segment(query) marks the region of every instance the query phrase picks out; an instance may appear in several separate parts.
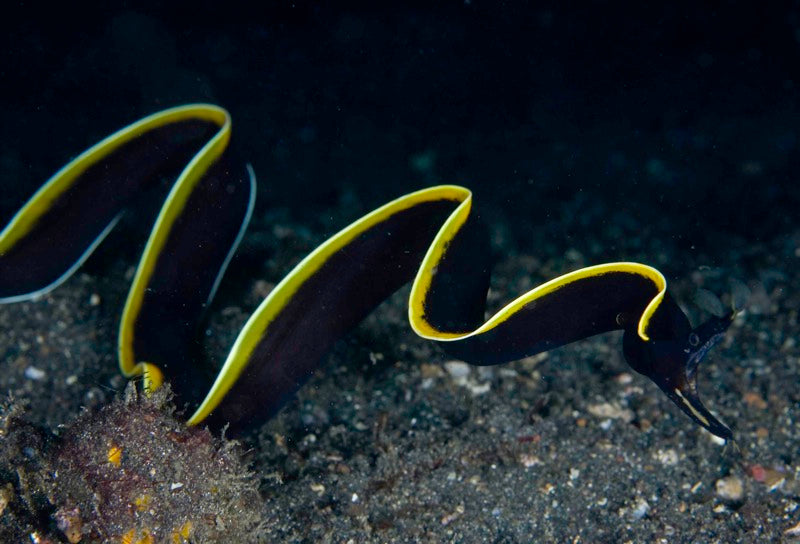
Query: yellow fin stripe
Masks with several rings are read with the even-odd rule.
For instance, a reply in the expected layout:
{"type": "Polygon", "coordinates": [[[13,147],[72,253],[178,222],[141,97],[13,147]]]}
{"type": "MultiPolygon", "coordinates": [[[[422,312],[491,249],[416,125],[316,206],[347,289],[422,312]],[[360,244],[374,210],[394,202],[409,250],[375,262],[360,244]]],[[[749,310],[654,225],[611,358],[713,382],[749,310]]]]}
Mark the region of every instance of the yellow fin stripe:
{"type": "Polygon", "coordinates": [[[659,271],[649,266],[632,262],[610,263],[588,267],[563,275],[527,292],[509,303],[474,331],[462,334],[438,330],[425,319],[424,303],[436,266],[443,256],[447,246],[467,220],[471,209],[472,193],[464,187],[447,185],[428,188],[400,197],[368,214],[331,237],[300,262],[271,292],[246,322],[208,394],[189,420],[189,424],[199,424],[216,408],[244,371],[254,349],[267,332],[269,326],[304,282],[310,277],[333,255],[366,230],[401,211],[423,202],[450,199],[458,204],[440,229],[420,265],[409,296],[408,319],[414,331],[421,337],[437,341],[456,341],[482,334],[498,326],[526,304],[577,280],[612,272],[625,272],[642,276],[655,284],[658,292],[641,317],[638,328],[641,337],[646,330],[649,318],[658,306],[666,289],[666,281],[659,271]]]}
{"type": "MultiPolygon", "coordinates": [[[[658,290],[658,294],[651,300],[640,318],[637,329],[639,336],[645,341],[650,340],[646,333],[650,319],[662,300],[666,289],[666,280],[658,270],[647,265],[633,262],[616,262],[591,266],[568,273],[553,279],[527,292],[513,300],[500,309],[481,326],[473,331],[460,334],[439,331],[425,321],[422,315],[422,307],[430,281],[430,268],[424,265],[420,269],[411,294],[409,305],[409,320],[415,332],[422,337],[438,341],[457,341],[482,334],[498,326],[527,304],[575,281],[614,272],[625,272],[639,275],[653,282],[658,290]]],[[[441,253],[437,251],[436,256],[440,257],[441,253]]]]}
{"type": "MultiPolygon", "coordinates": [[[[667,284],[663,275],[653,267],[635,262],[616,262],[587,267],[562,275],[534,288],[512,300],[472,331],[457,333],[439,329],[426,317],[426,306],[438,268],[452,243],[467,223],[472,209],[472,193],[466,188],[454,185],[441,185],[406,194],[374,210],[333,235],[297,264],[262,302],[245,323],[206,396],[189,420],[189,424],[199,424],[216,409],[240,378],[269,329],[304,284],[336,255],[370,229],[387,221],[401,212],[427,203],[446,202],[454,207],[428,247],[414,278],[408,301],[408,320],[413,330],[421,337],[442,342],[454,342],[487,333],[498,327],[531,303],[578,281],[615,273],[636,275],[650,282],[655,292],[640,315],[636,329],[639,339],[648,342],[650,323],[664,300],[667,284]]],[[[137,360],[134,351],[134,326],[142,310],[146,289],[153,279],[158,259],[163,253],[171,232],[198,183],[225,151],[230,141],[231,119],[226,110],[212,105],[193,104],[166,110],[149,116],[113,134],[81,154],[51,177],[0,233],[0,256],[21,240],[52,207],[53,203],[89,168],[125,144],[153,130],[184,121],[206,121],[217,127],[216,131],[186,165],[172,186],[160,210],[136,270],[120,323],[118,349],[120,370],[128,377],[142,375],[147,389],[157,388],[165,377],[155,363],[137,360]]],[[[705,420],[677,390],[677,395],[701,421],[705,420]]],[[[247,213],[252,212],[252,200],[247,213]]],[[[249,180],[254,183],[252,170],[249,180]]],[[[216,280],[211,290],[216,290],[216,280]]]]}
{"type": "Polygon", "coordinates": [[[371,227],[402,211],[424,202],[444,200],[467,201],[471,195],[470,191],[462,187],[451,185],[444,185],[425,189],[405,195],[390,202],[368,214],[335,234],[298,263],[270,293],[262,302],[247,321],[237,338],[207,396],[189,420],[190,424],[200,423],[216,407],[240,376],[257,344],[266,333],[268,327],[303,283],[321,267],[329,258],[371,227]]]}
{"type": "Polygon", "coordinates": [[[113,136],[127,137],[133,127],[136,133],[181,121],[194,119],[208,121],[216,124],[221,128],[189,162],[173,185],[160,211],[139,263],[125,306],[119,329],[118,352],[120,368],[123,374],[129,377],[142,374],[147,368],[136,362],[133,352],[133,325],[142,305],[145,289],[151,277],[158,257],[167,239],[172,226],[179,216],[195,186],[205,173],[226,148],[230,139],[231,121],[228,113],[224,109],[214,106],[198,104],[170,109],[147,117],[143,126],[138,123],[111,136],[107,140],[114,144],[113,136]]]}
{"type": "Polygon", "coordinates": [[[188,105],[160,112],[144,118],[107,137],[82,153],[54,174],[28,201],[15,215],[0,234],[0,255],[6,252],[31,231],[41,216],[49,210],[53,202],[71,186],[72,182],[88,168],[102,159],[124,144],[155,128],[189,118],[209,121],[223,125],[229,114],[219,107],[208,105],[188,105]]]}

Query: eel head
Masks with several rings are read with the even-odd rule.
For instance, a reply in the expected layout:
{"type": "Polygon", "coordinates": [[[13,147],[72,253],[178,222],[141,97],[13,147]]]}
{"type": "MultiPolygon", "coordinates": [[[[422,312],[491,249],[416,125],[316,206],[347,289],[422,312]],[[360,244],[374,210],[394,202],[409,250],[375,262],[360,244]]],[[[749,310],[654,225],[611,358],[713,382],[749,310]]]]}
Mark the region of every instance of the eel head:
{"type": "Polygon", "coordinates": [[[732,322],[736,312],[719,317],[715,316],[686,334],[684,329],[680,335],[663,337],[644,341],[633,331],[625,331],[623,347],[626,359],[634,370],[649,377],[681,410],[697,423],[713,434],[727,441],[732,439],[733,435],[732,431],[709,412],[700,400],[697,390],[697,371],[699,364],[711,349],[722,340],[725,332],[732,322]]]}

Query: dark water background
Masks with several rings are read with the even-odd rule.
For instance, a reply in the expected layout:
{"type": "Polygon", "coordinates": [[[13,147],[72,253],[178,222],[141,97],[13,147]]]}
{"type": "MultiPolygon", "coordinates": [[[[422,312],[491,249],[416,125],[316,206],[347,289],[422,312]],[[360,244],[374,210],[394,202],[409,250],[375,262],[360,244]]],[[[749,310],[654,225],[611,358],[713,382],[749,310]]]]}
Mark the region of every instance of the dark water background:
{"type": "Polygon", "coordinates": [[[231,110],[236,144],[253,163],[261,181],[259,206],[288,205],[300,216],[325,210],[349,188],[370,206],[414,188],[437,182],[463,183],[478,191],[480,201],[505,213],[515,237],[529,251],[530,229],[556,228],[561,214],[586,211],[587,222],[620,220],[636,232],[702,249],[725,241],[705,236],[710,224],[750,241],[782,234],[797,207],[798,87],[800,8],[797,3],[772,4],[767,8],[733,2],[702,6],[687,3],[653,7],[485,2],[383,7],[342,6],[334,2],[274,2],[250,12],[228,12],[216,3],[201,3],[171,13],[129,9],[53,13],[30,5],[8,18],[2,38],[3,171],[24,173],[23,179],[5,179],[0,205],[0,219],[8,216],[24,197],[68,158],[115,129],[161,108],[194,101],[211,101],[231,110]],[[608,204],[600,217],[587,217],[595,200],[608,204]],[[421,168],[413,168],[413,157],[434,158],[421,168]]]}

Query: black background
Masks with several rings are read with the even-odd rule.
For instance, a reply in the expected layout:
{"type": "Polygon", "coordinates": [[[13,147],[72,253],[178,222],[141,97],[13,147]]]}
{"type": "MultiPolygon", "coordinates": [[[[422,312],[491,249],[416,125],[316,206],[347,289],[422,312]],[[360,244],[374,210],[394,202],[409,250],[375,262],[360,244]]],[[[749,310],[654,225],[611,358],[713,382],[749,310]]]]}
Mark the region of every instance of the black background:
{"type": "Polygon", "coordinates": [[[406,191],[435,183],[460,183],[475,189],[480,202],[506,225],[524,252],[541,243],[533,233],[545,229],[579,247],[583,234],[611,221],[620,224],[621,236],[674,241],[679,248],[715,251],[731,239],[750,244],[793,231],[798,197],[798,51],[800,47],[800,3],[770,3],[768,8],[742,2],[643,6],[638,3],[517,3],[473,1],[370,6],[350,3],[272,2],[246,12],[208,1],[166,10],[139,6],[62,12],[26,3],[8,16],[2,36],[2,127],[0,220],[6,220],[34,189],[67,160],[112,131],[161,108],[193,101],[210,101],[230,109],[234,120],[234,145],[253,163],[259,178],[259,210],[286,205],[302,222],[322,213],[351,193],[359,198],[353,217],[406,191]],[[431,168],[412,168],[413,156],[436,156],[431,168]]]}

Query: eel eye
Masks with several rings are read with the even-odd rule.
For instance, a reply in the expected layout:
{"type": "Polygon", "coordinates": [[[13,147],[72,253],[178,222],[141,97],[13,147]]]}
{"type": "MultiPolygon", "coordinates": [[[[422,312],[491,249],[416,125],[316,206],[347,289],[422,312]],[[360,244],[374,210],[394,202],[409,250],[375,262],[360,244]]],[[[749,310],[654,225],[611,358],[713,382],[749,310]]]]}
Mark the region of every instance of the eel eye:
{"type": "Polygon", "coordinates": [[[699,342],[699,337],[696,333],[692,332],[693,333],[690,333],[688,338],[689,344],[690,346],[694,347],[698,346],[699,342]]]}

